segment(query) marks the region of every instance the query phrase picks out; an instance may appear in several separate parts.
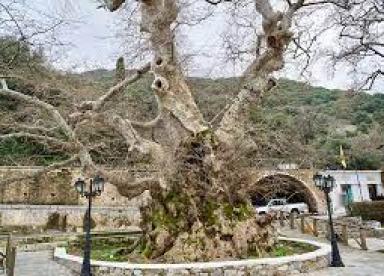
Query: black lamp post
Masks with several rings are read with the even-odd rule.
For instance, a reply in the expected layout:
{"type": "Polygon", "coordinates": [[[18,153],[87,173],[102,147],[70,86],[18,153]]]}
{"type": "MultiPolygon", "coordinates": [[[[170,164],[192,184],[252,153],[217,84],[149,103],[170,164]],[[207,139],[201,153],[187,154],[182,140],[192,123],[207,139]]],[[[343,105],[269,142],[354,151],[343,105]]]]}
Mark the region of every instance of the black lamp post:
{"type": "Polygon", "coordinates": [[[77,180],[75,183],[75,189],[82,197],[86,197],[88,200],[88,208],[86,213],[85,224],[85,236],[84,251],[83,262],[81,272],[81,276],[91,276],[91,266],[90,262],[91,248],[91,233],[90,235],[91,227],[91,217],[92,197],[101,195],[101,193],[104,189],[104,179],[97,174],[93,179],[90,179],[88,186],[89,190],[87,190],[86,183],[83,179],[79,178],[77,180]]]}
{"type": "Polygon", "coordinates": [[[339,251],[337,242],[334,230],[333,223],[330,198],[329,194],[335,186],[335,178],[330,175],[326,176],[322,175],[318,173],[313,176],[313,179],[316,186],[317,187],[324,192],[326,199],[329,219],[331,239],[332,256],[331,265],[329,266],[336,267],[344,267],[339,251]]]}

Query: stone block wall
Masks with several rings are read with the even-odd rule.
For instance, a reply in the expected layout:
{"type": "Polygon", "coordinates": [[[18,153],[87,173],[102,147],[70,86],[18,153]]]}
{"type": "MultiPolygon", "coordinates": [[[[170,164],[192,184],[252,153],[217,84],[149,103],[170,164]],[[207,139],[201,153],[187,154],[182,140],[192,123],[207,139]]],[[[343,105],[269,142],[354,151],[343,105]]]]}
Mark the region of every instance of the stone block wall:
{"type": "MultiPolygon", "coordinates": [[[[129,275],[143,275],[147,276],[164,275],[173,275],[228,276],[235,276],[258,275],[270,276],[285,275],[296,275],[300,273],[305,273],[325,268],[329,265],[330,247],[331,246],[311,241],[307,241],[296,239],[280,238],[286,240],[309,243],[319,248],[315,251],[298,255],[282,257],[252,259],[228,261],[219,261],[195,263],[166,264],[164,263],[151,264],[151,263],[140,264],[121,262],[114,262],[92,261],[92,274],[96,276],[129,275]]],[[[54,259],[59,263],[68,268],[75,273],[79,273],[83,259],[77,256],[67,255],[64,248],[56,248],[54,255],[54,259]]]]}
{"type": "MultiPolygon", "coordinates": [[[[0,181],[8,179],[23,178],[22,180],[18,180],[0,185],[0,204],[17,204],[40,205],[82,205],[86,204],[86,200],[78,195],[73,186],[76,179],[81,174],[78,168],[65,168],[53,171],[36,178],[28,177],[24,178],[42,167],[0,167],[0,181]]],[[[110,183],[106,183],[104,192],[93,200],[95,205],[106,206],[135,205],[137,200],[131,201],[120,195],[116,187],[110,183]]],[[[135,177],[144,177],[143,172],[146,173],[144,169],[128,169],[113,170],[122,177],[128,179],[135,177]]]]}
{"type": "MultiPolygon", "coordinates": [[[[52,229],[66,231],[75,231],[83,229],[84,217],[86,210],[86,206],[40,205],[0,205],[0,226],[6,230],[20,230],[31,232],[37,232],[52,229]]],[[[138,227],[140,222],[140,214],[138,208],[131,206],[123,206],[119,207],[94,207],[92,210],[92,218],[95,226],[92,230],[101,231],[121,229],[126,229],[133,226],[138,227]]]]}
{"type": "MultiPolygon", "coordinates": [[[[374,236],[375,228],[376,224],[371,222],[367,222],[363,221],[361,217],[335,217],[334,220],[334,229],[336,234],[340,237],[342,236],[342,231],[343,225],[347,225],[348,238],[360,238],[360,228],[364,228],[368,236],[374,236]]],[[[327,235],[328,223],[328,218],[324,216],[318,216],[313,218],[317,219],[317,228],[319,236],[324,237],[327,235]]],[[[312,218],[306,221],[311,225],[312,223],[312,218]]],[[[299,224],[301,222],[298,222],[298,226],[299,224]]]]}
{"type": "MultiPolygon", "coordinates": [[[[17,181],[1,185],[0,190],[0,203],[7,204],[67,204],[69,205],[78,204],[79,197],[75,190],[70,185],[73,177],[71,171],[67,169],[61,169],[63,170],[58,170],[45,174],[40,177],[36,178],[27,177],[21,181],[17,181]]],[[[11,167],[0,168],[0,180],[20,178],[24,175],[28,175],[37,168],[16,169],[11,167]]]]}

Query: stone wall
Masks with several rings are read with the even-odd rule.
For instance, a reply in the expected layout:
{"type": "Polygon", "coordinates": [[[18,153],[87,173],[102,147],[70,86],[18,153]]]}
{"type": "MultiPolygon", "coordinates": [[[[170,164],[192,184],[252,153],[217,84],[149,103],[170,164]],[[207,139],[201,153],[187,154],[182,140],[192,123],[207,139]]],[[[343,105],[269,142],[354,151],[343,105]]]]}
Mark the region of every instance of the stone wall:
{"type": "Polygon", "coordinates": [[[312,169],[274,169],[250,168],[249,171],[251,177],[252,185],[257,185],[261,181],[266,178],[271,177],[285,177],[294,183],[297,189],[297,191],[304,194],[306,198],[306,201],[309,206],[311,212],[316,213],[324,213],[326,209],[324,194],[317,188],[315,186],[313,180],[313,176],[316,170],[312,169]]]}
{"type": "MultiPolygon", "coordinates": [[[[50,205],[0,205],[0,226],[6,230],[20,230],[30,232],[37,232],[50,229],[54,230],[71,231],[82,231],[84,217],[86,210],[86,206],[72,206],[50,205]]],[[[134,226],[138,227],[140,222],[140,214],[138,208],[133,206],[109,207],[99,207],[95,206],[92,210],[92,217],[94,226],[93,230],[97,231],[101,231],[121,229],[126,229],[134,226]]]]}
{"type": "MultiPolygon", "coordinates": [[[[349,238],[360,238],[360,230],[361,228],[365,229],[368,236],[375,236],[375,229],[377,226],[377,222],[369,221],[363,221],[361,217],[335,217],[333,220],[334,225],[334,229],[337,236],[341,238],[343,234],[342,235],[343,229],[343,225],[347,225],[347,232],[349,238]]],[[[328,218],[325,216],[314,216],[309,219],[305,219],[311,226],[314,218],[317,220],[317,229],[319,237],[326,237],[328,234],[328,218]]],[[[300,221],[297,221],[297,225],[300,225],[300,221]]]]}
{"type": "MultiPolygon", "coordinates": [[[[71,171],[67,169],[61,169],[63,170],[58,170],[42,175],[41,177],[35,178],[28,177],[22,180],[0,185],[0,203],[7,204],[67,204],[69,205],[78,204],[78,200],[79,196],[70,184],[72,180],[73,176],[71,171]]],[[[29,175],[38,168],[28,168],[18,169],[10,167],[2,167],[0,170],[0,180],[19,178],[29,175]]]]}
{"type": "MultiPolygon", "coordinates": [[[[99,276],[126,275],[144,275],[148,276],[163,275],[173,275],[230,276],[261,275],[273,276],[281,275],[289,275],[308,272],[321,269],[327,267],[329,263],[330,247],[331,246],[315,242],[296,239],[284,238],[280,239],[312,244],[318,248],[316,251],[303,254],[283,257],[251,259],[235,261],[220,261],[200,263],[166,264],[152,264],[148,263],[144,264],[122,263],[114,262],[92,261],[92,275],[99,276]]],[[[82,258],[75,256],[67,255],[64,248],[57,248],[54,253],[54,257],[56,261],[70,269],[77,274],[80,271],[82,258]]]]}
{"type": "MultiPolygon", "coordinates": [[[[62,169],[53,171],[36,178],[27,177],[23,179],[0,185],[0,204],[20,204],[43,205],[84,205],[87,201],[78,195],[73,186],[76,179],[80,174],[79,170],[75,168],[64,168],[62,169]]],[[[112,206],[133,205],[137,202],[128,200],[120,195],[115,186],[110,183],[106,183],[104,192],[99,196],[94,199],[94,204],[102,206],[112,206]]],[[[37,170],[41,169],[41,167],[0,167],[0,180],[20,178],[30,175],[37,170]]],[[[142,177],[144,169],[130,169],[114,170],[123,177],[129,179],[133,177],[142,177]]]]}

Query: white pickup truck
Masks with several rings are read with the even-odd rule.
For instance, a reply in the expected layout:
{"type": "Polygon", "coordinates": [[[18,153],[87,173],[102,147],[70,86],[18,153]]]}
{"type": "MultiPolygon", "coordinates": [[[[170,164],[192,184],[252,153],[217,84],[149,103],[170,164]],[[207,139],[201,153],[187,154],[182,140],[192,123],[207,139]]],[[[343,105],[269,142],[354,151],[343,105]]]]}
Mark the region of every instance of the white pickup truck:
{"type": "Polygon", "coordinates": [[[307,204],[302,202],[298,203],[287,203],[286,199],[279,198],[281,199],[271,199],[266,206],[256,206],[256,212],[259,214],[264,214],[283,211],[285,213],[292,213],[297,214],[304,213],[308,213],[309,209],[307,204]]]}

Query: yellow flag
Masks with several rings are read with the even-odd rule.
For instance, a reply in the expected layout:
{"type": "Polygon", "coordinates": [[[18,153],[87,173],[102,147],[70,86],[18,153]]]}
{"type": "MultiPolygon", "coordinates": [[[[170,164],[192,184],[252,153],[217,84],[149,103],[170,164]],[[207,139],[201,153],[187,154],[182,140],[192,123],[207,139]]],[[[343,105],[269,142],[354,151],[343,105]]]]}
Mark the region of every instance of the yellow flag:
{"type": "Polygon", "coordinates": [[[345,157],[344,152],[341,144],[340,147],[340,159],[341,165],[342,165],[345,170],[347,166],[345,157]]]}

